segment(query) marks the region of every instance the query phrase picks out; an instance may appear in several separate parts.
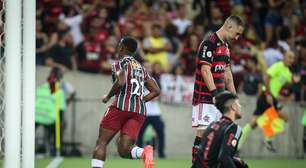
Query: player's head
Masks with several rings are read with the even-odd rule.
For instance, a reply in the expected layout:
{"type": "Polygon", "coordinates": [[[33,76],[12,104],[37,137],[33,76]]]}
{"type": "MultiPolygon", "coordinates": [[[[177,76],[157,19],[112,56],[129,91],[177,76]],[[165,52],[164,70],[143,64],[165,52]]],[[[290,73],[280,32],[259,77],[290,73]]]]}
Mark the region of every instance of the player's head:
{"type": "Polygon", "coordinates": [[[118,49],[119,57],[121,58],[125,56],[126,55],[127,55],[131,56],[135,54],[137,50],[137,40],[131,37],[130,37],[126,36],[128,37],[123,37],[120,41],[118,45],[118,49]]]}
{"type": "Polygon", "coordinates": [[[237,119],[241,118],[241,106],[239,102],[239,100],[237,95],[227,91],[224,91],[216,96],[215,103],[216,108],[224,115],[231,115],[235,117],[237,119]]]}
{"type": "Polygon", "coordinates": [[[295,57],[294,53],[290,50],[287,50],[284,54],[284,59],[283,60],[286,66],[288,67],[292,65],[294,63],[295,57]]]}
{"type": "Polygon", "coordinates": [[[244,30],[244,22],[241,17],[235,15],[231,15],[226,19],[224,24],[223,27],[225,29],[226,33],[226,40],[237,40],[242,34],[244,30]]]}

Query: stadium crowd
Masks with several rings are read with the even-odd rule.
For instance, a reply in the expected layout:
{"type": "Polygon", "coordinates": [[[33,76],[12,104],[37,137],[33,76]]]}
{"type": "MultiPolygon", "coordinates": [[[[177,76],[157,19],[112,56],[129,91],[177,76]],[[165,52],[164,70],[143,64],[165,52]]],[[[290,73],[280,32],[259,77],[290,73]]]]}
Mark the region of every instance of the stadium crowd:
{"type": "Polygon", "coordinates": [[[236,42],[230,44],[231,52],[232,68],[235,84],[239,91],[251,95],[257,95],[262,79],[262,73],[275,62],[283,59],[283,55],[286,50],[293,50],[296,56],[295,64],[291,67],[293,72],[302,78],[299,83],[284,89],[283,94],[296,93],[287,100],[298,100],[301,105],[305,105],[306,75],[306,0],[300,0],[184,0],[115,0],[43,0],[37,1],[36,26],[37,33],[36,40],[36,55],[37,65],[57,66],[64,71],[76,70],[94,73],[102,73],[109,74],[111,70],[111,64],[114,62],[117,42],[122,36],[131,36],[139,39],[139,47],[137,55],[138,60],[150,62],[153,66],[153,71],[155,78],[164,73],[191,76],[195,73],[197,48],[202,40],[217,30],[222,25],[225,18],[232,14],[239,15],[247,21],[246,30],[242,38],[236,42]]]}

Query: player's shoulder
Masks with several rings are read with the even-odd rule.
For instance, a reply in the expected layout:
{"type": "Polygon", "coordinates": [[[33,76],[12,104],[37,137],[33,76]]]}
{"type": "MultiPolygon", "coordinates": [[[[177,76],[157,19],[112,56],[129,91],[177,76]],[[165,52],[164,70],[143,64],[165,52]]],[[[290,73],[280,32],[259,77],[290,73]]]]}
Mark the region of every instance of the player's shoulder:
{"type": "Polygon", "coordinates": [[[202,40],[201,45],[206,47],[212,49],[216,47],[216,36],[212,35],[202,40]]]}
{"type": "Polygon", "coordinates": [[[215,44],[216,43],[218,38],[216,34],[217,33],[214,33],[210,35],[203,39],[203,42],[207,44],[215,44]]]}
{"type": "Polygon", "coordinates": [[[228,133],[234,133],[236,138],[240,137],[241,133],[242,135],[242,130],[241,126],[240,126],[234,122],[228,122],[226,123],[225,132],[228,133]]]}

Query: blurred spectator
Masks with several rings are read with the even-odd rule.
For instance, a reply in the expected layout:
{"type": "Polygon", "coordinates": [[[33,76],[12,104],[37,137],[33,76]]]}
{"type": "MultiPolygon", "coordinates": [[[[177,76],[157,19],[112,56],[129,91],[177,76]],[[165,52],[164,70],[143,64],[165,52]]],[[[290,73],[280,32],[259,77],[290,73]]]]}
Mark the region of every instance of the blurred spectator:
{"type": "Polygon", "coordinates": [[[297,28],[296,36],[297,40],[301,40],[301,39],[305,38],[306,34],[306,2],[304,2],[301,6],[300,4],[301,8],[301,15],[302,15],[299,20],[299,24],[297,28]]]}
{"type": "Polygon", "coordinates": [[[195,34],[191,34],[187,40],[184,46],[183,52],[179,60],[179,64],[181,64],[184,68],[184,75],[192,76],[195,72],[196,68],[196,63],[197,49],[199,45],[200,40],[198,36],[195,34]]]}
{"type": "Polygon", "coordinates": [[[110,35],[103,46],[101,51],[102,56],[101,69],[103,73],[111,73],[111,67],[116,58],[115,59],[116,51],[117,40],[116,37],[114,35],[110,35]]]}
{"type": "Polygon", "coordinates": [[[178,33],[179,35],[183,35],[185,32],[188,26],[192,25],[192,24],[191,20],[187,19],[186,10],[186,6],[183,4],[179,4],[177,8],[178,10],[178,17],[175,19],[174,19],[172,23],[178,28],[178,33]]]}
{"type": "Polygon", "coordinates": [[[302,77],[299,83],[293,88],[296,95],[297,99],[303,107],[304,106],[306,105],[306,68],[306,40],[303,40],[301,43],[299,51],[299,58],[295,66],[294,67],[294,72],[302,77]]]}
{"type": "Polygon", "coordinates": [[[69,32],[69,31],[68,27],[67,29],[63,30],[58,33],[58,41],[50,50],[46,60],[46,64],[49,66],[53,67],[57,67],[64,71],[68,70],[66,69],[71,69],[76,70],[77,68],[75,57],[73,54],[73,43],[71,35],[69,32]]]}
{"type": "Polygon", "coordinates": [[[223,22],[223,16],[221,11],[220,8],[217,7],[213,5],[211,5],[210,8],[211,13],[211,17],[209,19],[207,26],[205,27],[205,31],[208,32],[215,32],[222,26],[223,22]]]}
{"type": "Polygon", "coordinates": [[[47,44],[48,42],[48,38],[47,34],[42,31],[42,25],[41,21],[36,19],[36,64],[39,65],[44,65],[45,63],[46,51],[47,53],[48,48],[47,44]]]}
{"type": "Polygon", "coordinates": [[[101,45],[96,39],[96,35],[94,31],[92,30],[91,29],[86,39],[76,47],[76,54],[75,52],[77,59],[78,69],[82,71],[88,72],[92,72],[97,73],[101,71],[102,53],[101,45]]]}
{"type": "Polygon", "coordinates": [[[263,80],[262,77],[262,73],[258,71],[257,65],[258,63],[256,56],[252,56],[251,58],[247,59],[246,64],[246,70],[243,75],[243,80],[239,88],[240,93],[242,90],[245,94],[253,96],[258,94],[260,92],[263,80]]]}
{"type": "Polygon", "coordinates": [[[293,44],[291,32],[289,28],[285,26],[280,29],[279,36],[278,45],[280,48],[280,52],[281,50],[283,54],[286,51],[290,50],[291,47],[289,46],[293,46],[293,44]]]}
{"type": "Polygon", "coordinates": [[[269,67],[273,64],[283,59],[283,55],[280,51],[278,47],[276,39],[272,39],[269,43],[266,49],[264,50],[263,55],[264,58],[266,62],[268,67],[269,67]]]}
{"type": "Polygon", "coordinates": [[[178,62],[178,60],[182,53],[183,49],[183,45],[178,37],[177,31],[177,27],[171,24],[168,24],[165,28],[165,32],[170,43],[172,47],[172,48],[168,54],[168,59],[170,67],[169,69],[172,70],[172,67],[176,65],[178,62]]]}
{"type": "Polygon", "coordinates": [[[269,8],[270,8],[265,18],[265,28],[266,42],[270,42],[274,36],[276,36],[277,31],[278,31],[283,24],[283,19],[281,15],[281,11],[285,4],[285,0],[269,0],[269,8]]]}
{"type": "Polygon", "coordinates": [[[154,24],[152,27],[152,36],[148,37],[145,40],[144,38],[143,46],[144,50],[146,53],[146,59],[152,64],[154,64],[156,62],[160,63],[163,69],[163,71],[169,71],[169,64],[168,57],[168,53],[171,49],[171,45],[168,39],[164,36],[163,36],[161,30],[162,32],[161,26],[157,24],[154,24]]]}
{"type": "MultiPolygon", "coordinates": [[[[250,52],[246,42],[241,42],[241,44],[239,43],[233,43],[231,51],[231,62],[232,62],[231,66],[234,82],[236,88],[239,88],[239,86],[243,79],[243,74],[245,71],[246,60],[250,58],[250,52]]],[[[243,41],[242,39],[241,41],[243,41]]]]}
{"type": "Polygon", "coordinates": [[[65,7],[67,10],[59,16],[60,20],[70,27],[70,32],[73,38],[74,45],[76,46],[83,41],[83,35],[81,31],[81,25],[83,21],[84,18],[88,17],[88,15],[92,13],[96,6],[97,0],[94,0],[93,5],[90,6],[89,9],[83,8],[85,9],[83,9],[77,5],[80,5],[77,3],[73,3],[73,1],[68,1],[65,7]]]}

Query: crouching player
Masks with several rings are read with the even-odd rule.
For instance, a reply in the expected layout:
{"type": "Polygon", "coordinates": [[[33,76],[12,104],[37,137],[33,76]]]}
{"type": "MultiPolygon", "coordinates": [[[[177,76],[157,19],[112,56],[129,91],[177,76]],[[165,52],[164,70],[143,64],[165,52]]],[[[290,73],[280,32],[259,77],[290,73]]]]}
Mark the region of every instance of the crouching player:
{"type": "Polygon", "coordinates": [[[237,125],[234,121],[241,118],[241,107],[238,98],[235,94],[226,91],[219,94],[216,98],[215,106],[222,114],[222,118],[218,121],[211,123],[205,131],[201,140],[200,148],[196,154],[196,158],[191,168],[248,168],[248,165],[239,158],[235,156],[237,149],[237,147],[242,131],[241,127],[237,125]]]}

